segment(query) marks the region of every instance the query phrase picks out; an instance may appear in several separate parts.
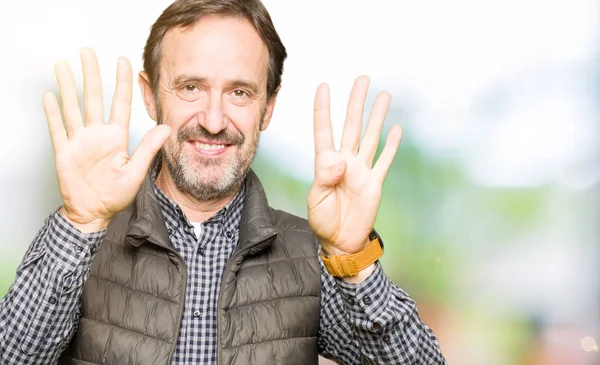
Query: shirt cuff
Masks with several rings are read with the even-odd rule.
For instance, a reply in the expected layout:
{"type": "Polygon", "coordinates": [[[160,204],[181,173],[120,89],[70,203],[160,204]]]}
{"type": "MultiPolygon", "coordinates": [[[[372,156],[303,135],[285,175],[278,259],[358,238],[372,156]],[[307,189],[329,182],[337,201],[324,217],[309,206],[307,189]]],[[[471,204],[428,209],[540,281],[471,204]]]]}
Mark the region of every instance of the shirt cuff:
{"type": "Polygon", "coordinates": [[[385,274],[378,260],[375,264],[375,269],[362,283],[356,284],[349,283],[341,279],[336,277],[335,281],[341,293],[350,315],[357,319],[367,320],[371,324],[368,329],[378,333],[391,319],[388,313],[391,302],[391,296],[394,285],[385,274]]]}
{"type": "Polygon", "coordinates": [[[62,216],[57,210],[48,218],[47,225],[48,228],[45,243],[47,252],[52,261],[70,271],[74,271],[84,259],[93,257],[106,233],[107,229],[98,232],[84,233],[75,227],[62,216]]]}

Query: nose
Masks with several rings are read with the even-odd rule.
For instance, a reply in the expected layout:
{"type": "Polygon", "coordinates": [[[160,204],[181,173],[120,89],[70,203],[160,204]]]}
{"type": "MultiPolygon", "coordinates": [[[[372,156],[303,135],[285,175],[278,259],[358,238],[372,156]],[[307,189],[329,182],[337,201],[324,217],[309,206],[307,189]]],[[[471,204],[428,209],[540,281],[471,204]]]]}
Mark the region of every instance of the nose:
{"type": "Polygon", "coordinates": [[[198,114],[197,118],[199,124],[212,134],[217,134],[226,128],[228,123],[227,118],[225,117],[223,101],[220,93],[210,93],[206,106],[204,111],[198,114]]]}

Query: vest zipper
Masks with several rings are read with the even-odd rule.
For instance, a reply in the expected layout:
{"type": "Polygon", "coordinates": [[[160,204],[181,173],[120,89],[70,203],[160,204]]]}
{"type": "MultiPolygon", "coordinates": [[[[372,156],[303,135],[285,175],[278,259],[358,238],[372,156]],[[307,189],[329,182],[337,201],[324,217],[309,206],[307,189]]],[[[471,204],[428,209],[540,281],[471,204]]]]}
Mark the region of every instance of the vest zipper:
{"type": "Polygon", "coordinates": [[[226,276],[230,273],[228,269],[230,268],[232,262],[236,259],[241,256],[245,256],[248,251],[255,246],[260,244],[274,237],[277,234],[272,234],[274,235],[265,238],[255,243],[241,251],[239,251],[230,257],[226,264],[220,285],[220,289],[217,302],[217,365],[222,365],[221,323],[221,316],[219,312],[222,306],[222,297],[226,276]]]}
{"type": "Polygon", "coordinates": [[[177,251],[173,249],[159,244],[155,242],[149,237],[147,241],[151,243],[173,253],[179,260],[183,267],[184,271],[183,290],[183,300],[180,305],[179,311],[179,315],[177,321],[177,330],[175,338],[175,342],[170,351],[169,358],[169,365],[171,364],[173,354],[176,348],[180,333],[181,325],[182,321],[183,311],[185,306],[187,290],[187,266],[185,261],[177,251]]]}

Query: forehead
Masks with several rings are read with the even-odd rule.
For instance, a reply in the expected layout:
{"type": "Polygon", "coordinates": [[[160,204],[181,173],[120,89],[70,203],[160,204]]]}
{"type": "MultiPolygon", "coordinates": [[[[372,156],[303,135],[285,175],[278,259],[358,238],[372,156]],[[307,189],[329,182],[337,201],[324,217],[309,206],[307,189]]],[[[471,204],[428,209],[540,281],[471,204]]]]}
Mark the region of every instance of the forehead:
{"type": "Polygon", "coordinates": [[[166,73],[167,78],[185,75],[202,77],[212,81],[242,79],[259,83],[266,83],[268,71],[268,49],[258,33],[249,21],[241,18],[214,16],[205,16],[191,27],[183,28],[173,28],[168,31],[163,40],[161,55],[161,74],[166,73]]]}

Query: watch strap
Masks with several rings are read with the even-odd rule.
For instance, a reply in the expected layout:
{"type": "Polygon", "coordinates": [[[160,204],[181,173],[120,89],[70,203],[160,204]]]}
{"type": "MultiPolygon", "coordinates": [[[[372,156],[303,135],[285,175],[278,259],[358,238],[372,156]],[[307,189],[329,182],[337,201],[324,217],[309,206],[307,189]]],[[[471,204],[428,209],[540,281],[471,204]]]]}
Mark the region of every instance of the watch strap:
{"type": "Polygon", "coordinates": [[[328,256],[323,255],[321,256],[326,269],[332,276],[339,277],[345,277],[354,276],[367,267],[379,259],[384,253],[378,238],[374,238],[364,247],[358,252],[352,254],[328,256]]]}

